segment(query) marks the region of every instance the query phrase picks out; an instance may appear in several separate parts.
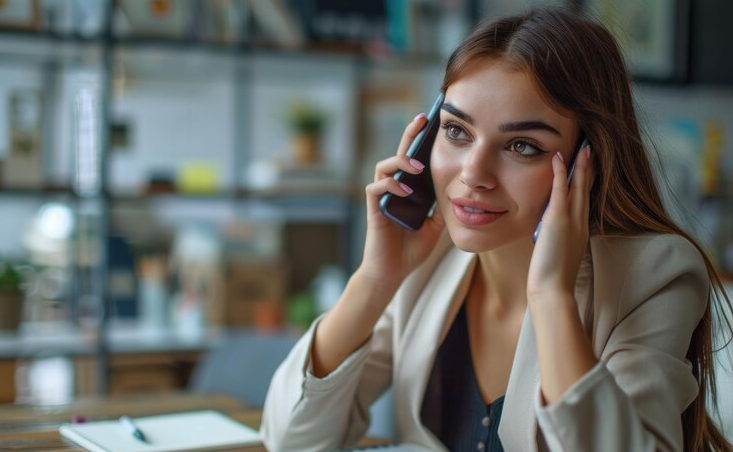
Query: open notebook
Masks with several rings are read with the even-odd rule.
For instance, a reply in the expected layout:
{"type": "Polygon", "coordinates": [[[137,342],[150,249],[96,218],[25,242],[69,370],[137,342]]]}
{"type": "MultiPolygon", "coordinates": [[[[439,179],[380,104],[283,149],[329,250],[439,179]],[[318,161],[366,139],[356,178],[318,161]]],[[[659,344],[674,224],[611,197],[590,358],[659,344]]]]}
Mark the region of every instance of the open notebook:
{"type": "Polygon", "coordinates": [[[173,452],[210,450],[248,446],[262,444],[258,432],[216,411],[206,410],[135,418],[135,423],[145,436],[147,442],[140,441],[118,420],[93,422],[80,424],[64,424],[59,429],[61,434],[78,445],[92,452],[173,452]]]}

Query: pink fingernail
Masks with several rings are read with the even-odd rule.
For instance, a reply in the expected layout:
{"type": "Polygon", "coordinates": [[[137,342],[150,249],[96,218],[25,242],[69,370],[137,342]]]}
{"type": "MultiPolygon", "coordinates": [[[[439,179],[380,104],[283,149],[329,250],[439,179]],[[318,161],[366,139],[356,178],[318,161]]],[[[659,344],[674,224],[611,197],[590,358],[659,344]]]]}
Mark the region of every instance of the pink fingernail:
{"type": "Polygon", "coordinates": [[[426,116],[425,113],[418,113],[420,114],[416,115],[413,121],[417,121],[421,118],[426,116]]]}
{"type": "Polygon", "coordinates": [[[564,159],[561,153],[559,152],[557,154],[556,152],[556,156],[560,159],[559,160],[564,163],[564,159]]]}
{"type": "Polygon", "coordinates": [[[409,194],[412,194],[413,192],[413,190],[408,186],[403,183],[400,183],[400,187],[406,192],[409,194]]]}
{"type": "Polygon", "coordinates": [[[417,169],[420,170],[424,169],[425,165],[419,161],[415,159],[410,159],[409,161],[411,165],[412,166],[417,169]]]}
{"type": "Polygon", "coordinates": [[[591,149],[590,145],[587,145],[585,148],[586,156],[589,161],[591,157],[591,149]]]}

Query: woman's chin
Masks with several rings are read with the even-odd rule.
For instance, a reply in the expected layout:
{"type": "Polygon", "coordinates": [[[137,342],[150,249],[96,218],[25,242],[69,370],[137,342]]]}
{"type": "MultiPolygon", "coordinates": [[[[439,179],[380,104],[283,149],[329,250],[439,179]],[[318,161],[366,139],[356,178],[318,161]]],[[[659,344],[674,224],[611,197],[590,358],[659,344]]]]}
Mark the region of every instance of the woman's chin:
{"type": "Polygon", "coordinates": [[[455,232],[449,231],[449,234],[454,245],[459,249],[465,252],[475,253],[479,253],[492,250],[503,245],[502,241],[497,238],[491,237],[476,237],[476,234],[466,234],[462,231],[455,232]]]}
{"type": "Polygon", "coordinates": [[[513,234],[509,235],[499,234],[477,234],[473,232],[468,233],[464,230],[460,230],[454,231],[449,228],[448,232],[455,247],[465,252],[474,253],[480,253],[494,250],[519,241],[526,240],[531,240],[531,235],[523,234],[513,234]]]}

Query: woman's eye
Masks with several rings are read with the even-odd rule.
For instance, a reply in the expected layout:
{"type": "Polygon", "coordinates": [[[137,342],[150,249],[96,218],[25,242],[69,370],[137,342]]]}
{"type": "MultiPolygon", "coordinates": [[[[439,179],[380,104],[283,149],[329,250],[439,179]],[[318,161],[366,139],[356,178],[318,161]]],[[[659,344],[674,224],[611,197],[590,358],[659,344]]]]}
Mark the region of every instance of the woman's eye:
{"type": "Polygon", "coordinates": [[[446,131],[445,133],[447,138],[451,141],[465,141],[468,137],[465,131],[461,127],[454,124],[447,123],[449,124],[444,124],[442,128],[446,131]]]}
{"type": "Polygon", "coordinates": [[[539,155],[544,153],[544,151],[525,141],[518,140],[510,144],[511,151],[523,157],[530,157],[539,155]]]}

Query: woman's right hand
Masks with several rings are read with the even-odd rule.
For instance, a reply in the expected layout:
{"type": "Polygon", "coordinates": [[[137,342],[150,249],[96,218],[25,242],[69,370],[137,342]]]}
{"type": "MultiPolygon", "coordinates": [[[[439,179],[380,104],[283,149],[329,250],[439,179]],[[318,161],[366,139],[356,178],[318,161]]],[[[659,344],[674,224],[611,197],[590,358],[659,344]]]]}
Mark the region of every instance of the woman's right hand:
{"type": "Polygon", "coordinates": [[[426,124],[426,115],[421,113],[406,127],[399,145],[397,154],[376,164],[374,181],[366,186],[367,226],[364,255],[361,265],[357,272],[376,283],[389,283],[397,285],[417,266],[427,257],[435,245],[445,226],[441,212],[436,208],[432,217],[427,218],[422,227],[416,232],[408,231],[383,215],[379,207],[380,198],[388,192],[401,197],[406,197],[411,193],[410,188],[392,178],[398,169],[411,174],[420,174],[423,170],[421,163],[406,156],[409,147],[415,137],[426,124]]]}
{"type": "Polygon", "coordinates": [[[403,197],[409,194],[392,176],[399,170],[418,175],[423,170],[406,156],[410,143],[426,123],[425,114],[420,114],[407,126],[399,145],[397,155],[381,161],[376,165],[374,182],[366,186],[367,226],[364,255],[361,265],[350,279],[339,301],[318,324],[311,353],[314,375],[322,379],[339,367],[344,360],[365,343],[371,335],[376,324],[404,278],[425,259],[434,247],[444,228],[443,218],[437,210],[432,218],[427,219],[419,231],[411,232],[394,223],[382,214],[379,207],[380,198],[387,192],[403,197]]]}

